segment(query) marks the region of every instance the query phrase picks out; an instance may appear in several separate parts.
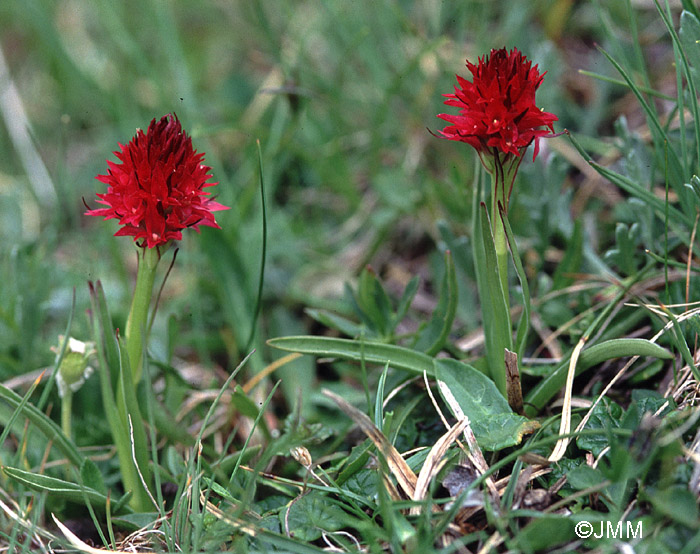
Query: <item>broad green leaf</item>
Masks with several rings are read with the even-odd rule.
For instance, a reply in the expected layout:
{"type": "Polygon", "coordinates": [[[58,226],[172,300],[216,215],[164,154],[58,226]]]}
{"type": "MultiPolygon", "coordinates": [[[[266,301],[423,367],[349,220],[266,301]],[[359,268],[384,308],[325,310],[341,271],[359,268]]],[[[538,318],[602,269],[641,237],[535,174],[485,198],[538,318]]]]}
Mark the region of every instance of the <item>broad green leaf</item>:
{"type": "Polygon", "coordinates": [[[322,357],[335,357],[357,361],[364,359],[365,362],[384,365],[388,363],[390,367],[410,371],[421,375],[425,370],[431,377],[434,373],[433,364],[433,358],[421,352],[393,345],[378,342],[314,336],[290,336],[270,339],[266,343],[271,346],[282,350],[314,355],[322,357]]]}
{"type": "Polygon", "coordinates": [[[349,518],[342,509],[330,501],[322,494],[315,492],[310,492],[293,501],[286,510],[280,511],[280,521],[284,529],[297,540],[305,542],[314,541],[321,537],[322,533],[336,531],[347,525],[349,518]]]}
{"type": "Polygon", "coordinates": [[[347,478],[342,486],[343,489],[360,496],[369,500],[375,497],[378,493],[378,487],[381,486],[380,475],[378,471],[374,469],[361,468],[347,478]]]}
{"type": "Polygon", "coordinates": [[[444,344],[451,330],[455,317],[458,299],[458,292],[455,265],[451,254],[449,250],[445,254],[445,275],[441,286],[438,303],[427,326],[421,333],[415,345],[415,349],[423,351],[430,356],[437,354],[444,344]]]}
{"type": "Polygon", "coordinates": [[[154,526],[154,522],[158,521],[162,514],[156,513],[147,513],[130,513],[112,518],[112,521],[115,526],[130,532],[134,532],[146,529],[150,529],[154,526]]]}
{"type": "MultiPolygon", "coordinates": [[[[644,339],[613,339],[589,347],[583,350],[579,358],[576,368],[577,376],[586,370],[604,361],[620,357],[639,356],[646,356],[664,359],[672,359],[673,355],[667,350],[656,344],[644,339]]],[[[546,378],[530,391],[525,400],[525,413],[530,416],[538,412],[565,384],[569,362],[568,357],[546,378]]]]}
{"type": "MultiPolygon", "coordinates": [[[[489,378],[468,364],[452,359],[435,359],[436,377],[446,385],[462,411],[470,420],[472,429],[479,444],[484,449],[494,451],[519,444],[524,434],[530,433],[539,427],[538,423],[513,413],[507,401],[489,378]]],[[[446,399],[447,404],[452,408],[450,400],[446,399]]]]}
{"type": "MultiPolygon", "coordinates": [[[[11,478],[21,483],[25,486],[32,490],[42,493],[46,492],[52,496],[63,498],[70,501],[82,504],[87,500],[91,503],[93,507],[104,510],[107,500],[107,495],[87,486],[80,486],[80,485],[50,476],[37,474],[12,467],[4,467],[3,472],[11,478]]],[[[128,511],[128,506],[124,508],[128,511]]]]}

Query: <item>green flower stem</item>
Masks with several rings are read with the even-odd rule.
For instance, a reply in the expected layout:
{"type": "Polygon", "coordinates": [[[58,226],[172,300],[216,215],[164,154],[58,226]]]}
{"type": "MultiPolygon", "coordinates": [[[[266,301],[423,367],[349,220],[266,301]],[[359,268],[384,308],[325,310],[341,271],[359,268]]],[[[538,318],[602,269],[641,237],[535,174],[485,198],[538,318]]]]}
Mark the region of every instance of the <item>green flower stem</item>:
{"type": "MultiPolygon", "coordinates": [[[[494,209],[491,214],[492,230],[496,254],[498,271],[506,305],[510,314],[510,304],[508,284],[508,250],[504,224],[501,218],[497,203],[494,200],[494,209]]],[[[497,196],[495,189],[494,191],[494,197],[497,196]]]]}
{"type": "Polygon", "coordinates": [[[72,440],[72,399],[73,393],[68,385],[61,399],[61,427],[66,437],[72,440]]]}
{"type": "Polygon", "coordinates": [[[134,293],[125,331],[126,344],[134,386],[139,382],[142,370],[142,361],[144,344],[148,327],[148,319],[157,265],[160,258],[159,248],[148,248],[144,247],[139,254],[139,259],[137,277],[134,293]]]}

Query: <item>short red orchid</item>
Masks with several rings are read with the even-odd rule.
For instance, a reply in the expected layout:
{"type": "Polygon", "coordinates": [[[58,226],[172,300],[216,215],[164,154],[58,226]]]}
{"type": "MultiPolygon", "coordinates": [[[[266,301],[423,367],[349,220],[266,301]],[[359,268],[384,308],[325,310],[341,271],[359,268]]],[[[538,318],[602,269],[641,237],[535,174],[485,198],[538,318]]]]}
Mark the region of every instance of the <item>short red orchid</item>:
{"type": "Polygon", "coordinates": [[[459,87],[455,86],[455,94],[445,94],[445,104],[460,108],[460,115],[442,114],[437,116],[452,124],[439,131],[444,138],[468,143],[475,148],[484,162],[483,154],[495,156],[498,152],[519,156],[534,141],[534,157],[538,152],[538,140],[553,133],[553,122],[559,120],[554,114],[543,111],[535,105],[535,94],[544,76],[516,47],[509,51],[503,48],[491,51],[489,55],[479,58],[478,65],[465,62],[472,75],[471,82],[457,75],[459,87]]]}
{"type": "Polygon", "coordinates": [[[108,162],[108,174],[95,177],[109,186],[105,194],[97,194],[99,203],[108,207],[86,211],[86,215],[102,216],[106,219],[118,219],[121,227],[114,236],[133,236],[140,246],[154,248],[174,240],[182,240],[181,230],[191,227],[198,231],[200,225],[218,228],[213,211],[229,209],[211,199],[203,189],[218,184],[207,181],[213,176],[208,173],[211,168],[203,164],[204,154],[193,150],[191,139],[183,129],[176,116],[169,114],[159,120],[153,119],[145,133],[140,129],[126,146],[119,144],[120,150],[113,152],[121,163],[108,162]]]}

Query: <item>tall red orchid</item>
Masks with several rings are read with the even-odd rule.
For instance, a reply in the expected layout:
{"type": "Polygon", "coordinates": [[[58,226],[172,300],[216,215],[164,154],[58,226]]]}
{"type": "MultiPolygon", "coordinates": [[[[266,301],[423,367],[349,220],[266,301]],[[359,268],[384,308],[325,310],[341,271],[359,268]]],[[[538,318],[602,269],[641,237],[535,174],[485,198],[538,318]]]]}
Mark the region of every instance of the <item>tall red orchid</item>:
{"type": "Polygon", "coordinates": [[[439,132],[446,139],[467,143],[475,149],[484,168],[490,174],[492,183],[490,213],[484,201],[481,174],[476,175],[474,191],[475,207],[472,233],[474,265],[477,269],[477,286],[481,300],[486,352],[489,373],[499,389],[508,398],[516,398],[519,391],[507,391],[505,352],[519,350],[521,355],[525,335],[519,336],[517,345],[513,340],[508,281],[509,248],[515,261],[517,254],[515,241],[507,239],[508,207],[513,186],[525,149],[534,143],[534,160],[539,150],[539,139],[553,135],[553,122],[559,120],[556,116],[537,107],[535,97],[545,75],[516,48],[509,50],[502,48],[480,58],[476,65],[467,61],[466,65],[472,75],[471,81],[458,76],[454,92],[446,95],[445,105],[459,108],[459,115],[441,113],[437,116],[450,124],[439,132]]]}
{"type": "Polygon", "coordinates": [[[492,49],[489,55],[479,58],[477,65],[465,62],[472,75],[471,82],[457,75],[458,85],[454,94],[445,94],[445,104],[459,108],[461,115],[441,114],[437,116],[452,124],[439,131],[444,138],[468,143],[476,149],[483,161],[483,155],[510,154],[518,157],[534,141],[534,158],[538,152],[538,140],[553,132],[553,122],[559,120],[554,114],[546,112],[536,106],[535,94],[544,76],[516,47],[509,51],[504,48],[498,50],[492,49]]]}
{"type": "Polygon", "coordinates": [[[113,152],[121,163],[108,161],[108,174],[95,177],[109,186],[105,194],[97,194],[99,203],[108,207],[86,211],[86,215],[102,216],[106,219],[118,219],[121,226],[114,236],[133,236],[140,246],[154,248],[182,238],[181,230],[191,227],[198,231],[200,225],[218,228],[213,212],[228,208],[211,199],[203,189],[218,184],[207,181],[213,176],[209,172],[211,168],[203,164],[204,154],[193,150],[191,139],[183,129],[176,116],[169,114],[159,120],[153,119],[145,133],[140,129],[126,146],[119,144],[120,150],[113,152]]]}

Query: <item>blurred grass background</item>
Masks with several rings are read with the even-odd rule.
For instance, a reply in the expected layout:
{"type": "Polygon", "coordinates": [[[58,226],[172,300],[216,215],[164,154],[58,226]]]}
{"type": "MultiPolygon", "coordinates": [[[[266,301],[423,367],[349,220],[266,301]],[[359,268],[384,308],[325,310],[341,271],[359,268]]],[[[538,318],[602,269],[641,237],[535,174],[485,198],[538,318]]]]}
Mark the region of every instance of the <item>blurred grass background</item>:
{"type": "MultiPolygon", "coordinates": [[[[628,106],[624,90],[578,74],[578,68],[613,75],[594,43],[606,44],[606,25],[618,36],[617,46],[633,43],[624,2],[576,2],[572,0],[498,1],[379,0],[375,2],[278,0],[169,2],[154,0],[111,2],[29,0],[0,3],[0,24],[2,121],[0,131],[0,379],[5,380],[52,364],[50,349],[66,326],[74,287],[78,296],[73,336],[87,340],[88,280],[103,280],[116,326],[123,328],[133,281],[135,258],[129,238],[112,238],[117,224],[83,216],[84,202],[92,206],[104,186],[93,178],[104,171],[109,154],[153,118],[175,111],[212,167],[220,202],[233,207],[217,217],[223,229],[186,233],[163,299],[150,348],[154,357],[168,363],[178,359],[230,371],[240,361],[252,323],[261,253],[261,217],[256,139],[261,141],[268,208],[269,235],[262,315],[249,372],[254,373],[279,354],[267,351],[265,338],[313,331],[313,323],[302,311],[307,306],[344,310],[343,287],[369,262],[396,291],[415,274],[422,275],[424,308],[431,307],[431,284],[442,269],[437,221],[448,219],[456,235],[468,232],[474,156],[468,148],[430,136],[442,123],[434,116],[444,110],[441,94],[453,91],[455,72],[467,77],[464,58],[472,60],[494,48],[516,46],[547,73],[537,103],[560,117],[556,130],[571,129],[581,138],[611,131],[611,120],[628,106]]],[[[572,214],[586,221],[594,232],[593,252],[609,246],[612,224],[608,216],[617,198],[604,184],[583,194],[575,186],[580,176],[563,157],[565,139],[545,140],[541,157],[522,166],[512,220],[535,283],[551,274],[550,245],[563,244],[573,231],[572,214]]],[[[290,407],[301,386],[307,403],[317,377],[311,360],[298,360],[279,371],[290,407]]],[[[652,6],[640,2],[637,11],[642,39],[657,62],[673,59],[667,46],[654,48],[664,30],[652,6]]],[[[462,275],[459,320],[464,333],[479,326],[468,274],[462,275]]],[[[635,62],[624,47],[612,53],[635,62]]]]}

